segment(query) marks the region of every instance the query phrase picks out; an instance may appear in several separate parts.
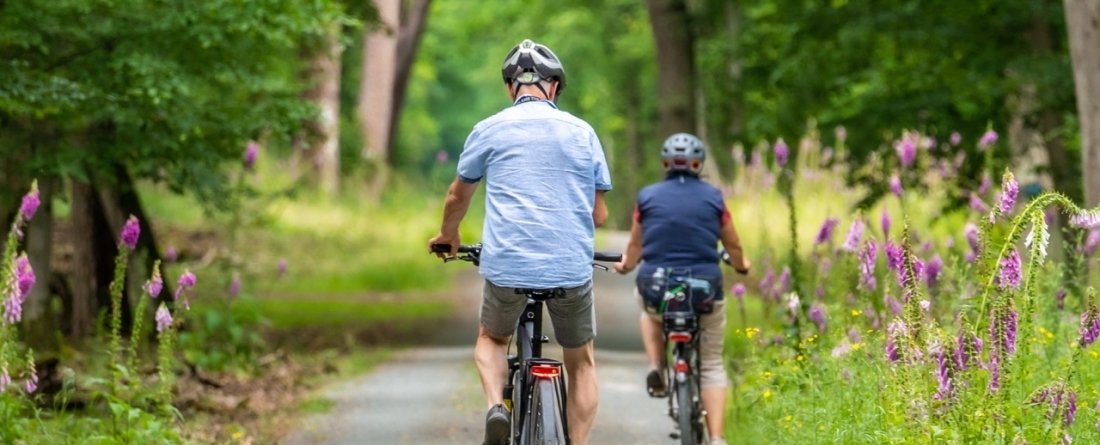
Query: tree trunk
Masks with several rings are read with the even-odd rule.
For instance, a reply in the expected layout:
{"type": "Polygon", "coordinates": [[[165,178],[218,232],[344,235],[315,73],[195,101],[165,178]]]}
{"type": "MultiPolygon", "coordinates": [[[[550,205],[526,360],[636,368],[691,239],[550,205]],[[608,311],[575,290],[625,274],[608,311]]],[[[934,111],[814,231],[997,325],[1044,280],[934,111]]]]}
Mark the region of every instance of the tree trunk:
{"type": "Polygon", "coordinates": [[[395,77],[396,73],[401,0],[378,0],[374,2],[378,15],[379,22],[376,29],[364,31],[364,38],[361,77],[357,112],[366,142],[362,152],[364,158],[379,164],[385,164],[390,157],[388,152],[392,114],[394,109],[395,77]]]}
{"type": "Polygon", "coordinates": [[[431,0],[415,0],[412,6],[401,14],[400,26],[396,51],[396,71],[394,77],[394,90],[391,104],[392,108],[387,139],[386,162],[392,164],[397,130],[400,120],[412,67],[415,62],[415,58],[425,27],[431,0]]]}
{"type": "Polygon", "coordinates": [[[655,41],[658,70],[658,90],[659,138],[663,140],[674,133],[696,131],[693,37],[689,27],[689,15],[686,2],[682,0],[646,0],[655,41]]]}
{"type": "Polygon", "coordinates": [[[300,150],[299,155],[292,167],[296,174],[303,165],[308,169],[312,167],[321,190],[330,195],[335,194],[339,186],[339,127],[340,113],[339,109],[340,69],[342,46],[339,41],[341,29],[337,24],[330,25],[323,44],[317,48],[304,49],[301,55],[308,60],[308,68],[304,76],[310,87],[303,93],[303,97],[317,106],[319,113],[317,119],[306,123],[309,136],[296,142],[300,150]]]}
{"type": "Polygon", "coordinates": [[[37,351],[56,351],[58,347],[55,334],[56,322],[49,312],[50,287],[52,272],[51,267],[53,239],[52,196],[56,185],[53,177],[43,177],[38,180],[39,195],[41,203],[34,217],[29,221],[25,238],[27,254],[37,279],[24,305],[23,318],[24,329],[28,345],[37,351]]]}
{"type": "Polygon", "coordinates": [[[71,184],[71,228],[69,234],[73,248],[72,269],[72,309],[71,334],[73,338],[80,339],[91,335],[94,331],[94,320],[98,309],[97,298],[98,287],[96,269],[95,240],[91,235],[94,231],[96,215],[99,211],[94,189],[89,185],[74,179],[71,184]]]}
{"type": "Polygon", "coordinates": [[[1089,207],[1100,205],[1100,0],[1063,0],[1069,39],[1069,45],[1073,65],[1079,121],[1081,126],[1081,145],[1085,203],[1089,207]]]}

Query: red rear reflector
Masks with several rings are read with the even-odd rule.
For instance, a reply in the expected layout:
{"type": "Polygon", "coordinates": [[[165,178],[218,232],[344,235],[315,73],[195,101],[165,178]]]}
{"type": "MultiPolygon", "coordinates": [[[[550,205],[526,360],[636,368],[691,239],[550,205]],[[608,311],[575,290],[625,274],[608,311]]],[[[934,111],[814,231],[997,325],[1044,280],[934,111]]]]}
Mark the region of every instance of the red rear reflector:
{"type": "Polygon", "coordinates": [[[537,378],[547,379],[559,377],[560,373],[559,367],[548,365],[534,365],[531,369],[532,375],[537,378]]]}
{"type": "Polygon", "coordinates": [[[675,368],[676,372],[682,373],[686,373],[689,369],[687,362],[683,361],[677,361],[675,365],[675,368]]]}
{"type": "Polygon", "coordinates": [[[691,333],[681,332],[673,332],[668,334],[668,338],[670,341],[675,342],[686,343],[691,341],[692,337],[691,333]]]}

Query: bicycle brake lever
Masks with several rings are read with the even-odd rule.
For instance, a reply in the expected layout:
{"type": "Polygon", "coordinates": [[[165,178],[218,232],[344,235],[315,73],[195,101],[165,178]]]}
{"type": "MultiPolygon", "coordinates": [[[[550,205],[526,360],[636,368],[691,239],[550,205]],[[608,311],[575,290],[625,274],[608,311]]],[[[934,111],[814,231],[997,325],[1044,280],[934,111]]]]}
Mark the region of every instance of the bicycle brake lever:
{"type": "Polygon", "coordinates": [[[606,266],[602,264],[594,263],[591,265],[595,268],[597,268],[601,269],[605,271],[610,271],[610,269],[606,266]]]}

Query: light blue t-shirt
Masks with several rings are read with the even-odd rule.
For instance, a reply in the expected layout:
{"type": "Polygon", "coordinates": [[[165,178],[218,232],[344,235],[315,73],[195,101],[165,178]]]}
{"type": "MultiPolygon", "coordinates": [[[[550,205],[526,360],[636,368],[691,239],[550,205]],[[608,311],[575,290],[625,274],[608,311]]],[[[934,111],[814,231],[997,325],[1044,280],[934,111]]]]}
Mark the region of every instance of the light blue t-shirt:
{"type": "Polygon", "coordinates": [[[596,190],[611,190],[611,183],[604,152],[593,129],[584,121],[558,109],[550,102],[523,95],[514,105],[477,124],[468,138],[458,163],[457,175],[461,180],[470,184],[486,178],[486,213],[482,237],[481,275],[497,286],[538,289],[579,286],[591,280],[594,237],[593,210],[596,190]]]}

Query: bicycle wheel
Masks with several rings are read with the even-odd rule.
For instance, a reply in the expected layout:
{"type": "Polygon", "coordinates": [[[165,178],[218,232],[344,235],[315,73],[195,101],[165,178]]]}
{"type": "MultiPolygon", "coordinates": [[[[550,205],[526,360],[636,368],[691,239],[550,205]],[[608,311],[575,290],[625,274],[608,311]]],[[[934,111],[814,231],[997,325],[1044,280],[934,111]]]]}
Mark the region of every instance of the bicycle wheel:
{"type": "Polygon", "coordinates": [[[530,415],[528,419],[529,432],[525,435],[528,440],[525,445],[566,445],[566,440],[562,420],[562,411],[554,381],[547,379],[539,379],[536,383],[532,397],[530,415]]]}
{"type": "Polygon", "coordinates": [[[691,386],[689,382],[677,382],[673,384],[676,388],[675,392],[677,400],[678,410],[678,424],[680,432],[681,445],[699,445],[697,441],[697,431],[695,423],[693,419],[694,410],[692,401],[691,386]]]}

